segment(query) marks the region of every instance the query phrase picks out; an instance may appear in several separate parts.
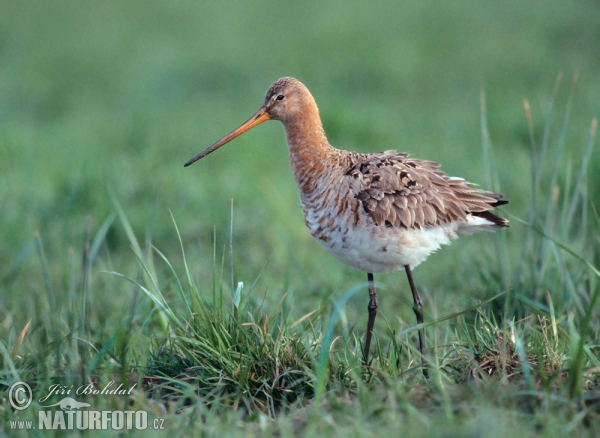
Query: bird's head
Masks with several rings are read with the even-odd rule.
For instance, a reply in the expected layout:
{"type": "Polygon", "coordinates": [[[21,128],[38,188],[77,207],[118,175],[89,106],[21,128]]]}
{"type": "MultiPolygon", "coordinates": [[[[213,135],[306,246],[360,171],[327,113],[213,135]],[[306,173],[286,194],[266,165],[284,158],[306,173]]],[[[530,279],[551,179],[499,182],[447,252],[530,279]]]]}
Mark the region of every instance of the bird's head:
{"type": "Polygon", "coordinates": [[[284,123],[304,111],[307,102],[314,103],[313,99],[306,87],[299,81],[290,77],[284,77],[274,82],[267,91],[264,102],[260,109],[244,123],[187,162],[184,166],[188,166],[239,136],[245,132],[268,120],[280,120],[284,123]]]}

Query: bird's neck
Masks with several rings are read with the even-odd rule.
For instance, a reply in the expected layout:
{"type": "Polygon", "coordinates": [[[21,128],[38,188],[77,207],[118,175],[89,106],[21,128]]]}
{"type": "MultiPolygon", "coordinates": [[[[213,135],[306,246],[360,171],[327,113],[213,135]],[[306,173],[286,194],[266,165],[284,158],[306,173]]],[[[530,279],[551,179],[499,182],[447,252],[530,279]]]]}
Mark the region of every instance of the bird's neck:
{"type": "Polygon", "coordinates": [[[283,121],[292,169],[298,186],[302,195],[308,195],[314,192],[325,173],[329,171],[331,158],[337,150],[328,143],[316,106],[306,108],[301,117],[293,117],[288,120],[283,121]]]}

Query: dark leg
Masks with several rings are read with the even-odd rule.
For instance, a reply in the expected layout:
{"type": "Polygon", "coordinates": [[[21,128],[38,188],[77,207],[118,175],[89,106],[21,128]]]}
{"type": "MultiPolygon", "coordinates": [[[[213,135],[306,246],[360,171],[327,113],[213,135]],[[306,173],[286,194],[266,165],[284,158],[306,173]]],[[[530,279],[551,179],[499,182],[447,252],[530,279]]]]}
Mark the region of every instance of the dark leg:
{"type": "Polygon", "coordinates": [[[372,273],[368,273],[369,292],[370,298],[368,306],[368,311],[369,315],[368,320],[365,340],[363,364],[367,365],[370,348],[372,333],[377,312],[378,305],[375,287],[374,282],[374,277],[372,273]]]}
{"type": "MultiPolygon", "coordinates": [[[[423,304],[416,287],[413,279],[411,270],[409,265],[405,265],[405,269],[413,297],[414,302],[413,309],[417,320],[417,324],[421,324],[424,322],[423,313],[423,304]]],[[[423,353],[424,345],[424,329],[418,329],[419,344],[419,348],[422,358],[422,366],[423,376],[427,379],[429,378],[428,371],[425,366],[426,364],[425,358],[423,353]]]]}

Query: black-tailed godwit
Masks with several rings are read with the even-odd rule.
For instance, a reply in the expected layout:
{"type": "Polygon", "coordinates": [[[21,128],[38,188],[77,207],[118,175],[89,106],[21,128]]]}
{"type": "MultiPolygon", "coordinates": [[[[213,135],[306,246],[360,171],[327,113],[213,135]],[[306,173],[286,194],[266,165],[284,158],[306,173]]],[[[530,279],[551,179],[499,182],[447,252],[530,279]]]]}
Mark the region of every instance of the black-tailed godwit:
{"type": "MultiPolygon", "coordinates": [[[[263,105],[252,117],[230,133],[187,162],[188,166],[252,128],[268,120],[279,120],[283,123],[293,172],[300,192],[300,198],[306,226],[324,249],[339,260],[368,274],[369,291],[368,320],[364,346],[364,364],[368,359],[372,334],[378,306],[373,274],[390,272],[405,269],[412,292],[417,323],[423,323],[423,304],[413,280],[411,269],[425,260],[427,256],[460,235],[506,227],[507,220],[493,213],[492,208],[508,203],[502,199],[503,195],[472,188],[466,180],[449,176],[439,169],[439,163],[411,158],[406,154],[390,150],[378,153],[364,154],[336,149],[329,144],[324,131],[315,100],[306,87],[297,79],[286,77],[276,81],[268,88],[263,105]]],[[[419,347],[423,362],[423,375],[428,376],[423,354],[424,334],[422,328],[419,332],[419,347]]]]}

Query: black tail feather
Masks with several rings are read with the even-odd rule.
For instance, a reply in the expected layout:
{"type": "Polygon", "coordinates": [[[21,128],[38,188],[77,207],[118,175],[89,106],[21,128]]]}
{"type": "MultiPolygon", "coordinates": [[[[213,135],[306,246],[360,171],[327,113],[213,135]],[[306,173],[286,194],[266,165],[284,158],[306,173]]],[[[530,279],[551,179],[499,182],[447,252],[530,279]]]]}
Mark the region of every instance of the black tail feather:
{"type": "MultiPolygon", "coordinates": [[[[499,226],[508,227],[508,220],[497,215],[488,210],[489,211],[475,212],[470,213],[474,216],[483,218],[499,226]]],[[[508,204],[509,201],[501,199],[505,196],[502,194],[485,193],[486,196],[496,200],[497,201],[489,204],[492,207],[497,207],[508,204]]]]}
{"type": "Polygon", "coordinates": [[[508,220],[499,216],[495,214],[490,211],[485,211],[481,212],[472,212],[471,214],[474,216],[483,218],[499,226],[506,227],[508,227],[508,220]]]}

